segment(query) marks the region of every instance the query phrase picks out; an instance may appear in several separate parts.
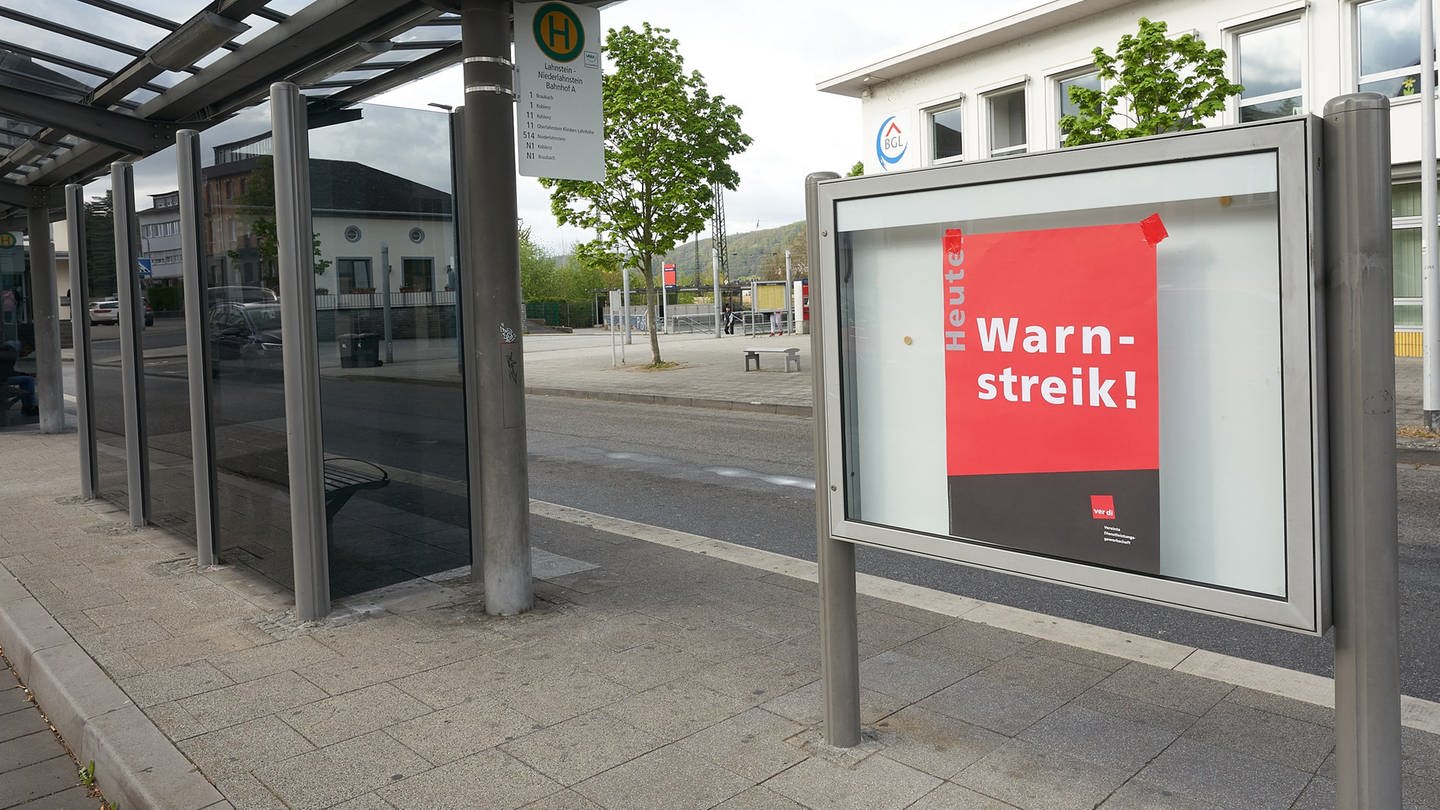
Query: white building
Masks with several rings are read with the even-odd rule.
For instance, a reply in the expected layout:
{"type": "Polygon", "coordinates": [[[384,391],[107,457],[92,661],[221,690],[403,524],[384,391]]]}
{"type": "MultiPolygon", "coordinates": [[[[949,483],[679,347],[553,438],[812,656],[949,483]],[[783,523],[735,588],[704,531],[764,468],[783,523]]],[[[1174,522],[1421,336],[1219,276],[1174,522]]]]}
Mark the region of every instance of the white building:
{"type": "Polygon", "coordinates": [[[141,259],[148,260],[151,274],[148,280],[151,285],[179,286],[181,274],[181,260],[179,190],[152,195],[152,207],[136,213],[140,229],[141,259]]]}
{"type": "Polygon", "coordinates": [[[1189,32],[1226,51],[1230,78],[1247,88],[1212,125],[1258,120],[1301,112],[1320,114],[1329,98],[1358,91],[1378,91],[1391,97],[1397,353],[1419,355],[1421,314],[1419,166],[1421,130],[1419,84],[1421,0],[1291,0],[1277,4],[1263,0],[1057,0],[853,70],[818,84],[820,90],[861,99],[863,128],[861,142],[867,174],[1060,148],[1059,117],[1072,110],[1067,93],[1072,84],[1100,88],[1091,53],[1098,46],[1113,55],[1120,36],[1136,32],[1139,17],[1166,21],[1173,36],[1189,32]]]}

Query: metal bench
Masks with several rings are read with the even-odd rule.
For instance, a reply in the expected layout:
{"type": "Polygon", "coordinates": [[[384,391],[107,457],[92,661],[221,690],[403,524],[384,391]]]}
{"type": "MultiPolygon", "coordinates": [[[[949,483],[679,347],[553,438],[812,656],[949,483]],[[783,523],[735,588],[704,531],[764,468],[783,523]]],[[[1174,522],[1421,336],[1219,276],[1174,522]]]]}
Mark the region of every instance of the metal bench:
{"type": "Polygon", "coordinates": [[[389,482],[388,472],[377,465],[358,459],[342,457],[335,457],[324,460],[324,478],[327,522],[333,521],[335,515],[348,501],[353,495],[362,490],[377,489],[387,486],[389,482]]]}
{"type": "Polygon", "coordinates": [[[751,370],[751,364],[753,360],[755,370],[760,370],[760,355],[770,353],[778,354],[783,353],[785,357],[786,369],[787,373],[792,370],[792,365],[794,371],[800,371],[800,359],[798,355],[799,348],[752,348],[743,349],[745,357],[745,371],[751,370]]]}

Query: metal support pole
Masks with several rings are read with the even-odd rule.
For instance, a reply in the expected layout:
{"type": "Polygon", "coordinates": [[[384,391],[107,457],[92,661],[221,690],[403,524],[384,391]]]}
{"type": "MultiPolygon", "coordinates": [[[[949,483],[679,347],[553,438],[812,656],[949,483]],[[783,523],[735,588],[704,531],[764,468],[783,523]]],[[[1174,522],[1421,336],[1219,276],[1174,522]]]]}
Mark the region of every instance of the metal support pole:
{"type": "Polygon", "coordinates": [[[313,263],[313,229],[310,197],[307,119],[304,97],[295,83],[283,82],[271,85],[277,259],[280,289],[284,386],[296,614],[303,622],[322,618],[329,613],[330,596],[317,341],[313,263]]]}
{"type": "Polygon", "coordinates": [[[514,147],[514,99],[510,33],[511,3],[507,0],[460,0],[465,100],[465,183],[470,212],[460,227],[468,232],[470,283],[466,295],[474,327],[475,362],[466,366],[475,379],[466,389],[478,392],[481,475],[486,611],[492,615],[513,615],[529,610],[534,602],[528,529],[529,503],[523,363],[523,313],[520,309],[519,255],[514,147]]]}
{"type": "Polygon", "coordinates": [[[31,298],[36,356],[36,393],[39,410],[39,428],[41,433],[52,434],[61,432],[65,429],[63,383],[60,352],[60,335],[57,311],[57,294],[48,208],[42,206],[28,209],[29,252],[31,275],[31,298]]]}
{"type": "Polygon", "coordinates": [[[1435,70],[1435,50],[1432,0],[1421,0],[1420,50],[1421,54],[1421,148],[1419,165],[1421,189],[1422,308],[1423,338],[1422,358],[1423,370],[1423,385],[1422,406],[1425,426],[1432,431],[1440,430],[1440,274],[1436,270],[1437,226],[1435,70]]]}
{"type": "Polygon", "coordinates": [[[90,354],[90,330],[88,317],[89,299],[89,260],[83,186],[79,184],[68,184],[65,190],[67,213],[67,231],[70,249],[70,298],[74,359],[75,392],[77,405],[77,427],[80,462],[81,496],[87,499],[94,498],[99,488],[97,473],[93,424],[90,414],[90,398],[94,389],[90,354]]]}
{"type": "Polygon", "coordinates": [[[459,358],[458,367],[464,393],[468,518],[472,580],[482,580],[484,563],[482,458],[484,447],[482,440],[480,381],[473,369],[478,352],[479,332],[470,299],[473,286],[478,283],[476,254],[470,243],[470,229],[466,226],[472,219],[465,148],[466,143],[464,106],[458,106],[450,114],[452,181],[456,231],[455,315],[459,358]]]}
{"type": "Polygon", "coordinates": [[[786,333],[795,333],[795,322],[793,310],[792,291],[793,284],[792,279],[792,270],[791,253],[788,249],[784,251],[785,267],[784,302],[786,333]]]}
{"type": "Polygon", "coordinates": [[[719,285],[719,251],[712,247],[712,279],[713,305],[715,316],[715,338],[723,338],[723,325],[721,321],[722,306],[721,301],[721,293],[719,285]]]}
{"type": "Polygon", "coordinates": [[[393,351],[392,311],[391,293],[392,290],[388,242],[381,242],[380,274],[381,278],[383,338],[385,349],[384,363],[390,364],[394,362],[393,351]]]}
{"type": "MultiPolygon", "coordinates": [[[[824,285],[817,284],[812,290],[812,318],[815,322],[811,335],[814,390],[816,517],[819,586],[821,605],[822,678],[824,689],[824,734],[827,745],[852,748],[860,742],[859,656],[855,556],[854,544],[834,539],[831,534],[828,509],[832,490],[828,477],[828,449],[826,443],[826,384],[822,337],[825,308],[821,296],[824,285]]],[[[807,253],[813,266],[819,266],[821,228],[818,207],[818,182],[840,177],[832,172],[808,174],[805,183],[807,234],[807,253]]]]}
{"type": "Polygon", "coordinates": [[[208,335],[208,297],[203,268],[203,224],[201,214],[203,183],[199,132],[184,128],[177,133],[177,178],[179,191],[181,248],[192,466],[198,566],[205,567],[215,564],[215,516],[218,510],[215,467],[212,450],[214,443],[210,388],[211,370],[208,335]]]}
{"type": "Polygon", "coordinates": [[[1336,749],[1336,806],[1341,810],[1385,810],[1401,807],[1400,697],[1398,651],[1398,545],[1394,410],[1393,315],[1389,101],[1380,94],[1363,93],[1335,98],[1325,106],[1324,132],[1326,301],[1329,388],[1330,490],[1335,632],[1336,749]]]}
{"type": "Polygon", "coordinates": [[[128,505],[132,526],[144,526],[148,521],[149,506],[148,489],[148,444],[146,436],[142,346],[143,312],[138,274],[138,221],[134,206],[133,164],[121,161],[112,164],[112,201],[113,207],[117,297],[120,307],[118,327],[120,331],[122,400],[124,412],[128,505]]]}

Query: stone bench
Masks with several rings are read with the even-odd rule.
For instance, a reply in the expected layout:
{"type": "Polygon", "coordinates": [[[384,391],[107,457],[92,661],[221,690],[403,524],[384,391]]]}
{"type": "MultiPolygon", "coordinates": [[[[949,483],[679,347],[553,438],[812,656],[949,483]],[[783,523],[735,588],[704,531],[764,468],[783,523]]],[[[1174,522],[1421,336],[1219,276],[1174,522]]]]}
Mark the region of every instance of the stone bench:
{"type": "Polygon", "coordinates": [[[790,370],[800,371],[800,359],[798,355],[799,348],[752,348],[743,349],[746,369],[747,373],[751,368],[752,360],[754,365],[754,370],[760,370],[760,355],[765,354],[784,354],[787,374],[790,370]]]}

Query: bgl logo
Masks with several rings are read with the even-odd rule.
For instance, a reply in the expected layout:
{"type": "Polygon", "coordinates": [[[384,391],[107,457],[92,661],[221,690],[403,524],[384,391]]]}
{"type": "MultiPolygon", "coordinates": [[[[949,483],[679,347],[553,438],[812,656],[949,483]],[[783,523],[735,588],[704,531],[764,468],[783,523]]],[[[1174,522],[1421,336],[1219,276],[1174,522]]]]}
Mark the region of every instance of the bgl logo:
{"type": "Polygon", "coordinates": [[[881,168],[885,170],[897,165],[904,157],[908,149],[908,139],[903,131],[893,116],[889,116],[882,123],[877,131],[876,140],[876,152],[881,168]]]}

